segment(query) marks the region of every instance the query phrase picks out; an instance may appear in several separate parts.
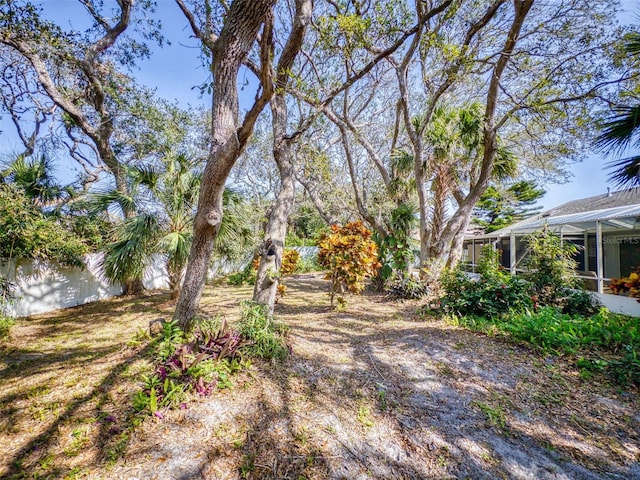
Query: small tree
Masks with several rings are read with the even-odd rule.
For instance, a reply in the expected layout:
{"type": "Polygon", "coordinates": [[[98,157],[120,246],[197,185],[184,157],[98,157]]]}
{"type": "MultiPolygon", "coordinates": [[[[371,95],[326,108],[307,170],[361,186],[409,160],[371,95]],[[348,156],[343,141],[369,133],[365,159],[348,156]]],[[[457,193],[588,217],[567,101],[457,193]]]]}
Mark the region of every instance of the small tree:
{"type": "Polygon", "coordinates": [[[564,242],[546,227],[542,230],[529,235],[526,239],[530,251],[525,263],[527,271],[524,277],[532,283],[537,293],[541,304],[554,305],[562,298],[567,289],[578,287],[580,282],[575,275],[575,270],[577,266],[574,256],[578,251],[578,247],[570,242],[564,242]]]}
{"type": "Polygon", "coordinates": [[[532,205],[546,193],[544,189],[538,187],[536,183],[531,181],[519,181],[507,187],[501,186],[490,186],[481,196],[479,201],[474,209],[474,215],[473,222],[482,227],[487,234],[519,221],[538,212],[542,207],[532,205]]]}
{"type": "Polygon", "coordinates": [[[331,226],[331,233],[322,235],[319,241],[319,251],[318,260],[321,265],[329,269],[326,278],[331,280],[330,299],[333,308],[335,295],[339,293],[338,302],[343,307],[346,303],[343,294],[347,291],[358,294],[362,292],[365,280],[375,275],[381,265],[378,259],[378,253],[376,244],[371,238],[372,233],[360,221],[350,222],[343,226],[335,225],[331,226]]]}

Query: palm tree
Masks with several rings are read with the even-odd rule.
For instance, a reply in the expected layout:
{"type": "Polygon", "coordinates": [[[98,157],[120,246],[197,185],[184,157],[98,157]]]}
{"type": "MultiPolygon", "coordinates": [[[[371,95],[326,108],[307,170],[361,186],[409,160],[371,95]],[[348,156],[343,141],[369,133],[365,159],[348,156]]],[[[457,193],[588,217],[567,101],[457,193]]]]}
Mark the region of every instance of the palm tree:
{"type": "Polygon", "coordinates": [[[64,187],[57,182],[52,173],[53,169],[51,159],[42,154],[39,158],[28,157],[20,153],[6,163],[6,167],[0,173],[0,183],[14,183],[25,192],[26,196],[32,200],[37,207],[42,208],[57,206],[63,203],[73,195],[73,188],[70,186],[64,187]]]}
{"type": "MultiPolygon", "coordinates": [[[[153,254],[164,254],[172,299],[177,299],[180,294],[183,274],[190,252],[193,236],[193,219],[198,198],[201,176],[199,172],[193,170],[191,161],[183,154],[163,158],[160,167],[136,167],[129,170],[134,195],[131,200],[139,213],[118,224],[114,233],[115,241],[106,247],[103,264],[107,278],[122,285],[126,294],[141,293],[144,270],[153,254]]],[[[243,197],[227,188],[223,195],[225,211],[216,248],[231,252],[233,244],[242,244],[253,232],[247,225],[243,197]]],[[[115,202],[114,191],[98,196],[93,200],[104,207],[110,202],[115,202]]]]}
{"type": "MultiPolygon", "coordinates": [[[[614,108],[613,114],[604,124],[600,135],[596,141],[596,145],[609,152],[620,154],[629,147],[640,147],[640,103],[633,105],[621,105],[614,108]]],[[[608,167],[613,170],[608,180],[620,186],[640,186],[640,155],[635,155],[610,162],[608,167]]],[[[632,56],[640,56],[640,33],[630,33],[624,44],[625,51],[632,56]]]]}
{"type": "MultiPolygon", "coordinates": [[[[191,168],[192,162],[183,154],[169,156],[163,159],[158,167],[140,166],[128,168],[132,196],[125,201],[137,214],[129,217],[115,227],[114,232],[115,241],[107,246],[104,252],[103,266],[108,280],[122,284],[125,294],[137,294],[142,290],[142,279],[144,270],[153,254],[163,254],[166,259],[166,267],[172,299],[179,297],[182,272],[187,261],[192,240],[193,218],[201,177],[191,168]]],[[[94,195],[92,199],[93,205],[105,210],[112,204],[124,205],[118,192],[111,191],[94,195]]]]}

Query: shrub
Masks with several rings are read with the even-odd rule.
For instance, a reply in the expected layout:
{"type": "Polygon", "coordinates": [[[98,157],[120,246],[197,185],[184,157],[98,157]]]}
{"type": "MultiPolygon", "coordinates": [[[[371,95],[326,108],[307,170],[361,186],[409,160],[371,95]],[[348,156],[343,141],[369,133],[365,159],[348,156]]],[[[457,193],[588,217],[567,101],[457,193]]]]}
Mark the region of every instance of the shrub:
{"type": "Polygon", "coordinates": [[[23,190],[11,184],[0,184],[0,257],[9,258],[22,258],[52,260],[67,266],[83,266],[82,256],[89,250],[78,236],[71,233],[64,228],[56,218],[49,216],[45,216],[25,194],[23,190]]]}
{"type": "Polygon", "coordinates": [[[201,321],[193,330],[188,340],[176,321],[163,323],[163,329],[155,350],[156,366],[152,374],[143,376],[143,388],[134,395],[133,406],[139,412],[146,412],[160,417],[159,409],[173,407],[185,400],[185,394],[191,392],[204,396],[208,395],[217,388],[225,388],[231,385],[229,376],[247,365],[238,359],[239,349],[245,344],[240,333],[230,328],[225,321],[201,321]]]}
{"type": "Polygon", "coordinates": [[[286,326],[275,322],[269,310],[268,306],[249,301],[245,301],[241,305],[242,316],[238,327],[242,337],[248,342],[242,348],[242,352],[265,360],[271,360],[276,359],[283,360],[288,356],[289,350],[285,342],[284,337],[287,330],[286,326]]]}
{"type": "Polygon", "coordinates": [[[562,307],[563,299],[567,288],[575,288],[579,286],[579,280],[575,276],[575,271],[577,264],[573,257],[578,252],[578,247],[570,242],[562,242],[560,238],[545,227],[543,230],[529,235],[525,240],[530,251],[525,261],[524,265],[527,271],[522,276],[535,286],[540,303],[544,305],[552,305],[562,307]]]}
{"type": "Polygon", "coordinates": [[[361,293],[364,288],[365,280],[375,275],[380,266],[376,244],[371,240],[371,233],[360,221],[350,222],[343,226],[335,225],[331,226],[331,233],[320,236],[318,262],[329,270],[326,278],[331,280],[330,291],[331,303],[333,307],[335,295],[339,294],[338,302],[343,305],[346,303],[342,295],[347,291],[354,293],[361,293]]]}
{"type": "Polygon", "coordinates": [[[640,326],[636,319],[612,313],[603,307],[592,317],[563,314],[556,307],[542,307],[536,312],[523,312],[489,318],[475,315],[457,316],[453,315],[448,318],[454,324],[485,333],[500,333],[515,341],[529,343],[546,352],[569,354],[583,353],[575,364],[583,371],[600,371],[609,373],[614,380],[622,384],[632,383],[640,384],[640,360],[637,353],[640,343],[640,326]],[[607,358],[602,358],[597,352],[607,353],[607,358]]]}
{"type": "Polygon", "coordinates": [[[609,285],[614,294],[626,294],[631,297],[640,298],[640,265],[632,270],[630,274],[626,277],[619,278],[612,278],[609,285]]]}
{"type": "Polygon", "coordinates": [[[601,307],[600,303],[597,300],[590,292],[580,289],[566,288],[561,298],[562,313],[573,315],[589,316],[598,312],[601,307]]]}
{"type": "Polygon", "coordinates": [[[254,285],[256,280],[256,268],[255,270],[253,261],[252,260],[242,271],[231,274],[227,277],[227,281],[229,285],[237,286],[241,286],[245,284],[254,285]]]}
{"type": "Polygon", "coordinates": [[[4,340],[10,338],[10,331],[15,322],[13,318],[2,315],[0,315],[0,340],[4,340]]]}
{"type": "Polygon", "coordinates": [[[410,299],[418,299],[427,296],[429,292],[427,284],[414,277],[411,275],[393,275],[389,281],[386,290],[391,294],[399,298],[410,299]]]}
{"type": "Polygon", "coordinates": [[[444,274],[441,280],[441,285],[445,293],[440,302],[445,312],[460,315],[477,315],[491,317],[513,311],[520,311],[535,308],[536,297],[531,294],[531,284],[515,276],[495,277],[472,279],[459,269],[444,274]]]}
{"type": "Polygon", "coordinates": [[[311,256],[307,257],[301,257],[298,262],[294,273],[301,273],[316,272],[322,270],[322,266],[318,262],[317,256],[311,256]]]}

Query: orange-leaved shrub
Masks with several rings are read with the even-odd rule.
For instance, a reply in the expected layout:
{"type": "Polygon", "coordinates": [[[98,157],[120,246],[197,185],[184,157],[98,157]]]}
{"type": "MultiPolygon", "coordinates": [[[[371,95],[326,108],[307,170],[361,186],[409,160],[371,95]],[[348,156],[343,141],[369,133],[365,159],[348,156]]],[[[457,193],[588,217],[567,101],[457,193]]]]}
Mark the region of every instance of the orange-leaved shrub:
{"type": "Polygon", "coordinates": [[[339,294],[338,301],[341,306],[347,305],[342,295],[347,291],[357,294],[363,291],[366,279],[375,275],[381,266],[378,256],[377,246],[371,238],[372,234],[360,221],[346,223],[344,226],[332,225],[330,233],[326,233],[321,236],[318,243],[319,248],[318,263],[329,270],[326,276],[331,282],[331,289],[330,294],[332,307],[334,303],[334,297],[339,294]]]}

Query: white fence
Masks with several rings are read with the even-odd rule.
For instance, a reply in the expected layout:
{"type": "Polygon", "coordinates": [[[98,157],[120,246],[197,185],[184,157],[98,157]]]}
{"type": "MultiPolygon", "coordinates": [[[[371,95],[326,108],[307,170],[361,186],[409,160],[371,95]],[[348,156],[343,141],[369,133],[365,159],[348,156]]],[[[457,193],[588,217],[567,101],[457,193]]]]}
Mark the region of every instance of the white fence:
{"type": "MultiPolygon", "coordinates": [[[[14,284],[12,291],[13,301],[6,305],[1,313],[15,317],[22,317],[76,306],[119,295],[122,291],[121,286],[113,286],[106,280],[100,267],[101,255],[97,253],[85,256],[85,268],[65,267],[53,262],[36,262],[29,260],[0,261],[0,275],[14,284]]],[[[168,289],[168,280],[163,256],[157,254],[146,269],[143,280],[146,289],[168,289]]],[[[208,278],[214,278],[241,270],[252,258],[234,261],[223,259],[214,260],[208,273],[208,278]]],[[[317,255],[317,247],[296,247],[302,257],[317,255]]]]}
{"type": "MultiPolygon", "coordinates": [[[[121,287],[110,285],[103,276],[100,266],[101,254],[90,254],[85,257],[85,268],[65,267],[53,262],[36,262],[29,260],[13,260],[0,262],[0,275],[14,284],[12,291],[13,301],[6,305],[4,314],[16,317],[23,317],[45,312],[71,307],[119,295],[122,291],[121,287]]],[[[144,285],[148,289],[169,288],[162,257],[158,256],[154,258],[145,272],[144,285]]]]}

